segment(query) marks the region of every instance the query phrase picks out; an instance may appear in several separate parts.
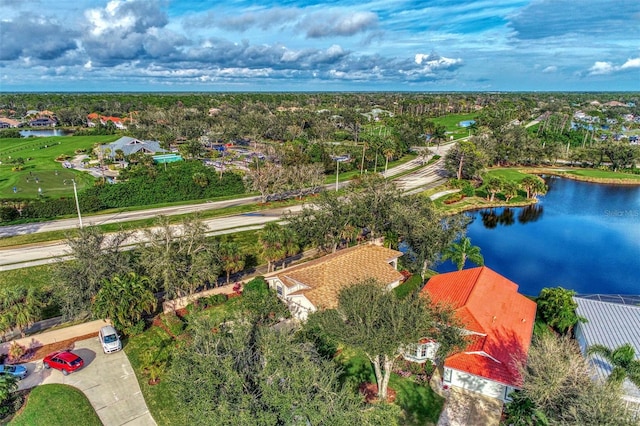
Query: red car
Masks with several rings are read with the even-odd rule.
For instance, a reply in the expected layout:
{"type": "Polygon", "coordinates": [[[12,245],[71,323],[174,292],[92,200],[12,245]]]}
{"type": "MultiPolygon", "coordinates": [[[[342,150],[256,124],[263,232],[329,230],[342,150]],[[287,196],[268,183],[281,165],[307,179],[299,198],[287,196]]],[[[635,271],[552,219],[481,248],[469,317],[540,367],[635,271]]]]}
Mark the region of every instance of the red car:
{"type": "Polygon", "coordinates": [[[43,360],[43,365],[45,369],[53,368],[60,370],[65,375],[66,375],[79,369],[84,365],[84,361],[77,355],[69,351],[60,351],[47,355],[43,360]]]}

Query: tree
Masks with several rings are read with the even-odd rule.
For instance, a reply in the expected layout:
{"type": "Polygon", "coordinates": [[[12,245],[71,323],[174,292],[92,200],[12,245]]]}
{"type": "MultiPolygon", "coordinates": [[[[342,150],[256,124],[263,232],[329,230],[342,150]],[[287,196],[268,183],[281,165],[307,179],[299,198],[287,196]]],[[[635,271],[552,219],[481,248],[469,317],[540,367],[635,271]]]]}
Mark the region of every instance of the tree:
{"type": "Polygon", "coordinates": [[[477,176],[480,171],[485,167],[485,156],[481,149],[480,150],[472,140],[461,140],[445,155],[445,168],[450,174],[455,175],[457,179],[471,179],[477,176]]]}
{"type": "Polygon", "coordinates": [[[528,175],[522,179],[520,184],[526,192],[528,199],[533,198],[537,195],[546,193],[546,185],[540,177],[528,175]]]}
{"type": "Polygon", "coordinates": [[[18,388],[18,382],[17,378],[9,374],[0,374],[0,419],[5,417],[14,412],[14,404],[12,403],[14,399],[14,393],[18,388]]]}
{"type": "Polygon", "coordinates": [[[518,184],[510,180],[506,180],[508,181],[503,182],[502,189],[503,195],[505,196],[505,200],[508,202],[512,199],[516,197],[518,194],[518,184]]]}
{"type": "Polygon", "coordinates": [[[632,420],[623,403],[619,389],[609,383],[593,380],[594,374],[588,362],[581,354],[575,341],[566,336],[558,337],[551,332],[535,338],[529,350],[527,360],[515,360],[516,366],[522,377],[522,385],[518,399],[528,399],[532,402],[531,413],[537,412],[539,418],[545,418],[549,423],[534,423],[539,424],[632,426],[637,423],[632,420]]]}
{"type": "Polygon", "coordinates": [[[458,266],[458,270],[462,270],[467,260],[468,260],[480,266],[484,264],[484,259],[480,252],[480,248],[472,245],[469,237],[464,237],[457,242],[449,246],[443,256],[443,260],[450,259],[458,266]]]}
{"type": "Polygon", "coordinates": [[[342,241],[352,240],[352,236],[357,230],[356,210],[348,198],[332,191],[324,191],[311,201],[303,206],[301,211],[287,214],[285,218],[289,227],[298,235],[301,245],[315,247],[322,251],[335,252],[342,241]]]}
{"type": "Polygon", "coordinates": [[[585,321],[585,319],[576,314],[577,303],[573,298],[577,292],[560,287],[554,288],[543,288],[536,300],[538,307],[538,315],[545,323],[559,332],[567,335],[579,321],[585,321]]]}
{"type": "Polygon", "coordinates": [[[416,343],[423,338],[430,338],[439,342],[439,358],[444,358],[450,351],[463,345],[461,331],[449,310],[439,310],[431,306],[428,300],[415,293],[400,299],[395,293],[386,289],[379,283],[374,280],[366,280],[343,289],[339,294],[337,308],[316,312],[308,318],[309,327],[318,327],[327,335],[346,345],[362,351],[373,365],[378,387],[378,396],[381,401],[386,400],[389,380],[395,362],[403,353],[403,348],[416,343]]]}
{"type": "Polygon", "coordinates": [[[485,185],[487,191],[490,196],[488,196],[490,202],[493,202],[497,193],[500,192],[503,186],[503,181],[500,177],[490,176],[485,185]]]}
{"type": "Polygon", "coordinates": [[[260,245],[262,255],[267,261],[267,272],[270,272],[274,263],[296,253],[299,249],[297,242],[295,233],[290,228],[282,226],[274,222],[270,222],[259,232],[258,241],[260,245]]]}
{"type": "Polygon", "coordinates": [[[309,425],[398,424],[399,408],[385,405],[365,406],[361,398],[349,388],[340,383],[340,373],[331,360],[323,360],[309,344],[297,342],[293,333],[255,325],[239,318],[224,327],[207,317],[199,317],[190,325],[191,337],[175,356],[169,371],[170,388],[178,403],[178,414],[184,424],[197,425],[221,424],[230,425],[282,425],[305,424],[309,425]],[[221,330],[212,334],[211,329],[221,330]]]}
{"type": "Polygon", "coordinates": [[[197,288],[216,284],[220,268],[216,244],[206,240],[207,226],[197,217],[186,217],[180,225],[172,225],[167,217],[161,216],[156,221],[156,227],[144,231],[146,241],[138,246],[138,251],[140,255],[139,262],[148,277],[164,291],[165,300],[194,293],[197,288]]]}
{"type": "Polygon", "coordinates": [[[135,325],[141,320],[144,313],[148,314],[154,311],[157,305],[157,300],[152,290],[153,286],[148,277],[138,275],[134,271],[122,276],[116,275],[109,280],[106,280],[93,301],[92,310],[97,317],[110,320],[117,329],[129,334],[135,325]]]}
{"type": "Polygon", "coordinates": [[[230,274],[241,271],[245,265],[245,255],[241,250],[239,245],[231,240],[220,244],[219,247],[219,254],[222,266],[222,270],[226,271],[226,283],[230,284],[230,274]]]}
{"type": "Polygon", "coordinates": [[[97,227],[90,226],[75,231],[66,238],[72,260],[58,263],[54,271],[55,278],[59,285],[58,296],[63,314],[68,319],[85,317],[90,314],[92,298],[96,295],[105,279],[117,274],[125,274],[131,270],[130,260],[127,254],[122,251],[122,245],[128,239],[130,234],[125,232],[120,232],[113,234],[106,235],[97,227]]]}
{"type": "Polygon", "coordinates": [[[45,295],[36,287],[32,286],[16,286],[14,287],[5,287],[0,290],[0,332],[5,333],[17,328],[23,338],[25,335],[24,330],[35,322],[41,319],[42,308],[45,306],[44,299],[45,295]]]}
{"type": "Polygon", "coordinates": [[[616,386],[622,386],[625,379],[629,379],[634,385],[640,388],[640,362],[636,357],[635,349],[631,344],[627,343],[612,350],[606,346],[599,344],[590,346],[586,352],[590,355],[599,355],[607,361],[613,368],[608,378],[609,382],[616,386]]]}

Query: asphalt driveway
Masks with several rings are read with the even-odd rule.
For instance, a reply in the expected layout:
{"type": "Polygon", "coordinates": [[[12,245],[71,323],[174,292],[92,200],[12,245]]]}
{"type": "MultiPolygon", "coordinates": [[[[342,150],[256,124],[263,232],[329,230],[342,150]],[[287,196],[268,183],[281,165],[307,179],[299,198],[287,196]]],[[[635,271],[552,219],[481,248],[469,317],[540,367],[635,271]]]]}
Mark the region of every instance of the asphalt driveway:
{"type": "Polygon", "coordinates": [[[80,370],[65,376],[59,371],[52,369],[48,370],[44,369],[41,360],[25,363],[29,371],[28,376],[19,383],[19,389],[27,389],[41,384],[60,383],[73,386],[81,390],[87,397],[105,426],[141,426],[156,425],[148,410],[134,372],[127,357],[123,351],[110,354],[104,354],[97,337],[93,338],[76,342],[73,352],[82,357],[85,363],[84,367],[80,370]]]}

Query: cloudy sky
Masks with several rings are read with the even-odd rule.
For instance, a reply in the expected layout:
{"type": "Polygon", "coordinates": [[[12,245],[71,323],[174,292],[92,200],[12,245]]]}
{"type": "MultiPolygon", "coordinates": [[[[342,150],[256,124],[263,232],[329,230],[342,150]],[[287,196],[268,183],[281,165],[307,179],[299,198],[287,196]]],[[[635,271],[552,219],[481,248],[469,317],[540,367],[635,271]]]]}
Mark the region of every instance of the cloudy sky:
{"type": "Polygon", "coordinates": [[[284,0],[279,2],[236,0],[209,1],[197,0],[1,0],[0,5],[0,92],[23,91],[631,91],[640,91],[640,0],[384,0],[364,1],[342,0],[284,0]]]}

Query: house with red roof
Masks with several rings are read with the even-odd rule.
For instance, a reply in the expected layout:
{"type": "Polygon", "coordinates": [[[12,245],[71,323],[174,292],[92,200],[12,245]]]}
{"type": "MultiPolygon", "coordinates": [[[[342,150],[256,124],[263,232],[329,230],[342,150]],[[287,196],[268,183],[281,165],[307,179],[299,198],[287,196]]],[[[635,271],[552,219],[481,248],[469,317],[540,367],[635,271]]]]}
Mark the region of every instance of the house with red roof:
{"type": "MultiPolygon", "coordinates": [[[[515,366],[517,361],[526,359],[532,336],[537,303],[518,293],[518,285],[487,267],[478,267],[464,270],[436,275],[429,280],[421,292],[427,298],[434,304],[443,304],[452,307],[463,324],[468,343],[465,349],[446,358],[444,364],[443,385],[462,388],[505,401],[510,400],[509,393],[521,385],[521,378],[515,366]]],[[[423,341],[404,356],[408,359],[420,362],[434,358],[437,347],[437,342],[423,341]]]]}

